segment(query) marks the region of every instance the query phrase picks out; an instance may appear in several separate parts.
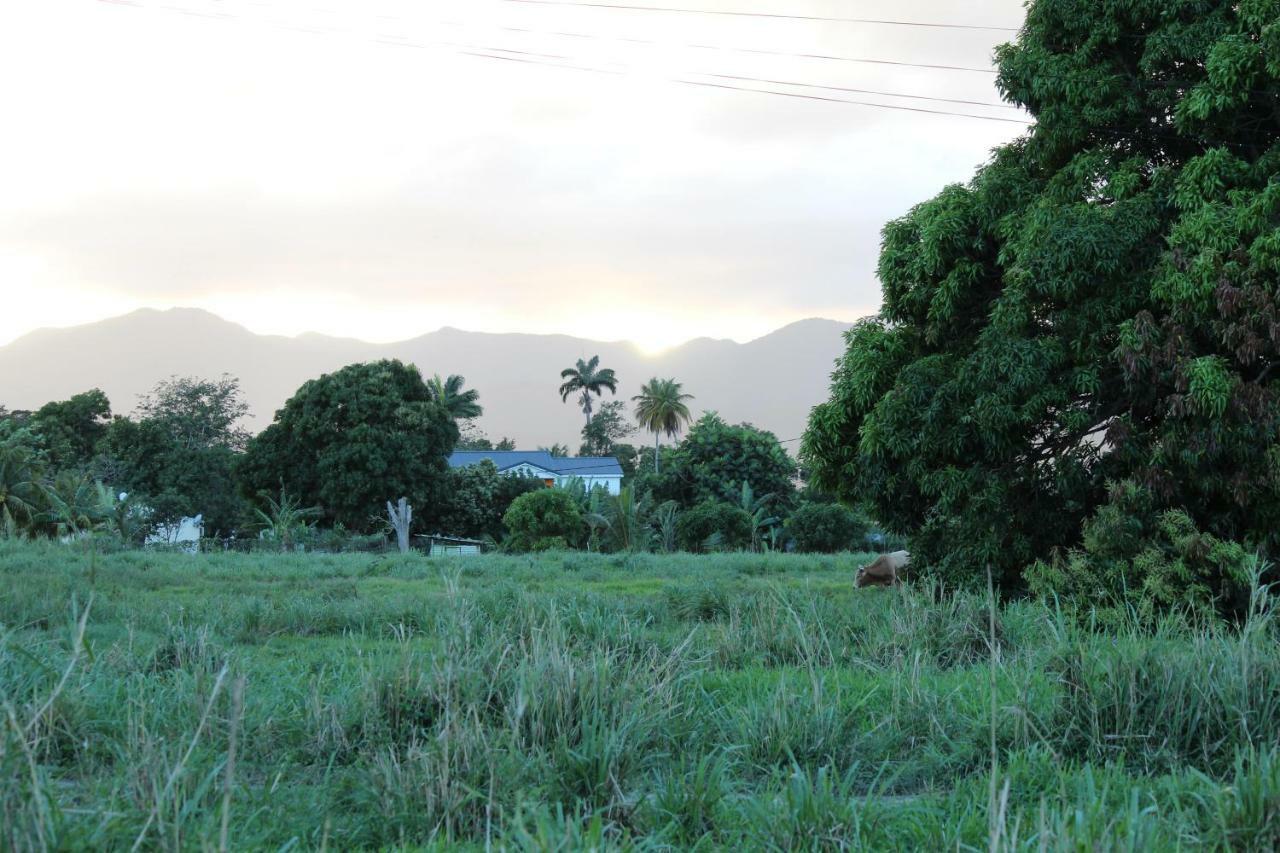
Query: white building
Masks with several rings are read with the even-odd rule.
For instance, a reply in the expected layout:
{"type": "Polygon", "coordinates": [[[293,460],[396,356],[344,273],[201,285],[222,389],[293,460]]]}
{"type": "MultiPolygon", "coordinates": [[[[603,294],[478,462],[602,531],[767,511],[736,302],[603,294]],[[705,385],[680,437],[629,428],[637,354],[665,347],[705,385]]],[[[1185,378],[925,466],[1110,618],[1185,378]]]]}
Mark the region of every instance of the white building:
{"type": "Polygon", "coordinates": [[[456,451],[449,458],[449,465],[454,468],[471,466],[487,459],[495,465],[500,473],[511,476],[526,476],[541,479],[549,486],[562,485],[573,479],[581,480],[587,488],[602,486],[612,495],[620,494],[623,470],[615,457],[553,457],[548,451],[456,451]]]}

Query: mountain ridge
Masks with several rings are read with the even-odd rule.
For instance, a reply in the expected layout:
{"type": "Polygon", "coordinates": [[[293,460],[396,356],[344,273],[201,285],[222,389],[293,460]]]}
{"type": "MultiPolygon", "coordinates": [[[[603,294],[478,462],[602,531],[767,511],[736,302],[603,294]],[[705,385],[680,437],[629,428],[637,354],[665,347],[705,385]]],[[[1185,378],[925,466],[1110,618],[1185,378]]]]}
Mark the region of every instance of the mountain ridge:
{"type": "Polygon", "coordinates": [[[621,380],[616,399],[627,401],[650,376],[676,377],[694,397],[693,414],[713,409],[732,422],[748,421],[788,439],[801,435],[810,407],[825,399],[834,362],[843,350],[843,333],[851,324],[820,318],[797,320],[745,343],[702,336],[655,354],[646,354],[632,341],[596,341],[564,334],[474,332],[447,326],[401,341],[378,343],[308,331],[296,336],[261,334],[199,308],[141,309],[85,325],[34,330],[0,347],[0,405],[25,410],[98,386],[107,394],[116,413],[131,412],[139,396],[172,375],[219,376],[225,373],[238,377],[254,418],[246,426],[259,431],[302,382],[354,362],[394,357],[417,364],[425,375],[457,373],[466,377],[467,387],[479,389],[485,412],[478,425],[494,439],[509,435],[528,448],[560,442],[577,447],[583,416],[573,403],[561,404],[558,393],[559,371],[581,357],[599,354],[604,365],[615,368],[621,380]]]}

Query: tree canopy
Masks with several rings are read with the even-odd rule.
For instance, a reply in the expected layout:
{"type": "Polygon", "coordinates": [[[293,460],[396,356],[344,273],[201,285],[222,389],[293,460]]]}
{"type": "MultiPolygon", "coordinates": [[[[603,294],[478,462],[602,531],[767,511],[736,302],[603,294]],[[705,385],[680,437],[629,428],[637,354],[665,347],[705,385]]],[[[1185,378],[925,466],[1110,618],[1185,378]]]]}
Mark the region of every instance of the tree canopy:
{"type": "Polygon", "coordinates": [[[448,411],[435,401],[417,368],[392,359],[348,366],[303,384],[276,414],[274,422],[249,442],[240,470],[243,484],[250,496],[285,491],[307,505],[321,506],[327,519],[361,532],[379,526],[384,501],[404,496],[415,506],[415,522],[430,527],[436,522],[432,514],[444,505],[443,491],[447,476],[446,459],[458,440],[458,429],[448,411]]]}
{"type": "Polygon", "coordinates": [[[243,449],[249,438],[249,432],[238,423],[249,413],[249,406],[243,399],[237,378],[225,374],[215,381],[194,377],[172,377],[158,383],[152,391],[141,399],[137,408],[139,420],[158,422],[180,447],[191,449],[222,447],[237,451],[243,449]]]}
{"type": "Polygon", "coordinates": [[[1000,48],[998,84],[1008,100],[1026,107],[1037,120],[1024,137],[1000,148],[967,186],[952,186],[885,228],[879,267],[884,299],[881,315],[854,327],[833,379],[831,400],[814,409],[802,451],[816,484],[850,501],[869,501],[879,521],[913,536],[913,557],[955,581],[976,582],[991,565],[1000,583],[1018,585],[1024,568],[1056,547],[1080,543],[1083,524],[1117,492],[1108,483],[1128,482],[1150,494],[1149,513],[1181,508],[1201,530],[1274,548],[1280,527],[1280,409],[1272,367],[1280,356],[1280,320],[1276,306],[1280,253],[1280,8],[1278,0],[1034,0],[1018,41],[1000,48]]]}
{"type": "Polygon", "coordinates": [[[736,504],[740,502],[745,482],[755,496],[769,499],[775,508],[789,508],[795,492],[796,465],[783,448],[774,434],[747,424],[729,425],[716,412],[707,412],[696,422],[682,442],[664,456],[662,472],[654,473],[644,466],[644,486],[652,489],[657,498],[675,500],[686,508],[710,500],[736,504]]]}
{"type": "Polygon", "coordinates": [[[50,467],[57,469],[72,467],[86,468],[91,462],[96,452],[98,444],[106,435],[111,417],[111,405],[105,393],[96,388],[73,396],[67,400],[48,402],[30,416],[29,426],[39,437],[41,447],[47,456],[50,467]]]}

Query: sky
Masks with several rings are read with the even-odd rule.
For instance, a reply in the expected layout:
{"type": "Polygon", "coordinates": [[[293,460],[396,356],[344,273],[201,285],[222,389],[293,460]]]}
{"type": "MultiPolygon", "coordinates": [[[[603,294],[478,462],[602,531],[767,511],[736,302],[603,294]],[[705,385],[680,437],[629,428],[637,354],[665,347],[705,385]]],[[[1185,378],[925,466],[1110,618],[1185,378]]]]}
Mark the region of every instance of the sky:
{"type": "Polygon", "coordinates": [[[881,227],[951,183],[968,180],[995,147],[1025,132],[1024,125],[743,91],[753,89],[1023,120],[1017,109],[795,86],[799,83],[999,104],[993,74],[796,57],[811,54],[988,68],[995,46],[1016,36],[1007,29],[961,29],[798,19],[807,16],[1017,28],[1024,12],[1018,0],[594,0],[606,4],[789,15],[795,18],[626,9],[526,0],[16,0],[0,6],[0,278],[0,345],[40,327],[77,325],[147,307],[199,306],[260,333],[292,335],[310,331],[375,341],[406,339],[445,326],[481,331],[555,332],[607,340],[631,340],[651,352],[700,336],[747,340],[807,316],[850,321],[878,310],[875,270],[881,227]]]}

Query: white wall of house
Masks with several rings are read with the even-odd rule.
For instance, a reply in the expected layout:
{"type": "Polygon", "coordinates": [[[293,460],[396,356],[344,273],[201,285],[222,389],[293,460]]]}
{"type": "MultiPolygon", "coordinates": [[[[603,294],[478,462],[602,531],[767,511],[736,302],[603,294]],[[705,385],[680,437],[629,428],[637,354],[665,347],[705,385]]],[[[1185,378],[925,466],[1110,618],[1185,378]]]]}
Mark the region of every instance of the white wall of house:
{"type": "Polygon", "coordinates": [[[562,486],[575,479],[582,481],[588,490],[596,486],[600,486],[606,489],[609,494],[617,496],[620,492],[622,479],[621,475],[562,474],[544,469],[530,463],[525,463],[502,472],[510,476],[523,476],[541,479],[553,485],[562,486]]]}
{"type": "MultiPolygon", "coordinates": [[[[601,486],[605,488],[610,495],[619,495],[621,488],[622,476],[614,476],[582,475],[576,478],[582,480],[588,490],[597,486],[601,486]]],[[[572,478],[563,478],[567,480],[572,478]]]]}

